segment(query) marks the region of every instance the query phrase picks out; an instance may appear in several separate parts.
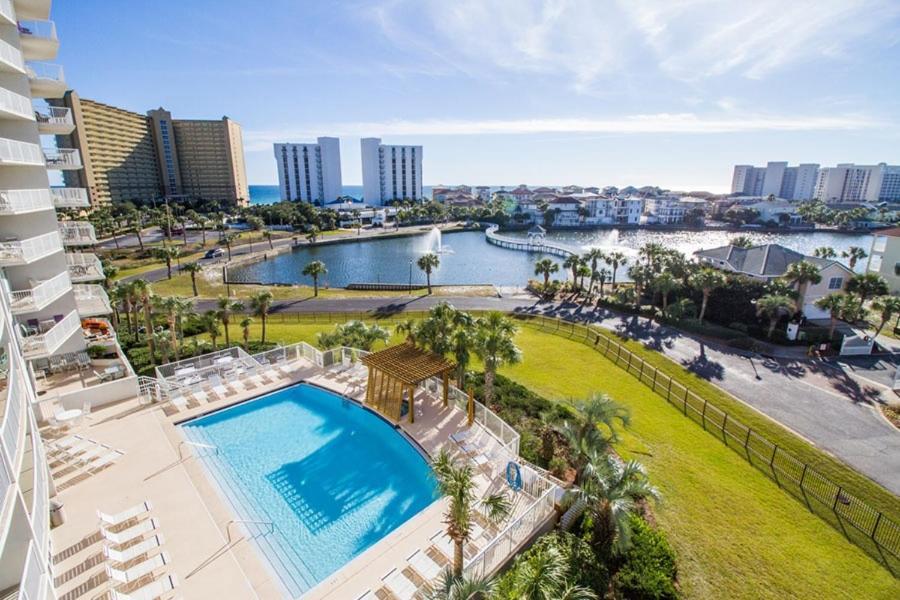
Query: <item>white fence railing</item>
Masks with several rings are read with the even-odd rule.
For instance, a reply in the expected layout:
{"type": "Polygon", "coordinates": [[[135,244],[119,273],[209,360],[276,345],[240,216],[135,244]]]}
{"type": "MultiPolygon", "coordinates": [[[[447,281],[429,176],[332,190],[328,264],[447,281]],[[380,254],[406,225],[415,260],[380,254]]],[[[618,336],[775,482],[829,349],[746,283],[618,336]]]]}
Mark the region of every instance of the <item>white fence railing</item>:
{"type": "Polygon", "coordinates": [[[72,286],[80,314],[87,315],[107,314],[113,312],[108,295],[102,286],[94,284],[76,284],[72,286]]]}
{"type": "Polygon", "coordinates": [[[63,83],[65,80],[63,67],[58,64],[34,61],[29,61],[25,66],[25,70],[29,78],[34,81],[38,81],[42,80],[63,83]]]}
{"type": "Polygon", "coordinates": [[[23,571],[19,592],[19,597],[25,600],[46,600],[49,583],[48,578],[44,570],[45,567],[41,558],[42,554],[38,550],[33,540],[29,543],[26,560],[23,571]]]}
{"type": "Polygon", "coordinates": [[[82,221],[61,221],[59,224],[59,230],[64,244],[71,245],[86,245],[95,244],[97,240],[94,227],[91,223],[82,221]]]}
{"type": "Polygon", "coordinates": [[[19,33],[23,38],[32,37],[53,40],[57,40],[56,26],[54,21],[46,20],[18,20],[18,29],[19,33]]]}
{"type": "Polygon", "coordinates": [[[5,88],[0,88],[0,107],[5,112],[29,120],[33,119],[33,110],[30,98],[24,96],[11,91],[5,88]]]}
{"type": "Polygon", "coordinates": [[[18,190],[0,190],[0,214],[7,215],[13,215],[35,211],[53,209],[50,190],[46,189],[20,189],[18,190]]]}
{"type": "Polygon", "coordinates": [[[0,445],[2,445],[5,474],[0,474],[6,481],[7,486],[15,479],[14,475],[16,466],[18,462],[18,452],[20,439],[24,430],[25,393],[22,387],[21,375],[18,369],[11,364],[8,375],[7,382],[5,410],[0,428],[0,445]]]}
{"type": "Polygon", "coordinates": [[[63,271],[51,278],[41,282],[31,289],[10,291],[10,310],[15,314],[35,311],[45,306],[70,289],[72,285],[67,271],[63,271]]]}
{"type": "Polygon", "coordinates": [[[52,199],[53,205],[58,208],[75,208],[90,207],[90,202],[86,188],[70,187],[54,187],[49,190],[52,199]]]}
{"type": "Polygon", "coordinates": [[[22,337],[22,353],[27,358],[32,358],[50,354],[59,348],[61,344],[80,328],[80,318],[76,310],[72,310],[45,333],[22,337]]]}
{"type": "Polygon", "coordinates": [[[44,165],[44,158],[40,147],[36,144],[19,141],[6,138],[0,138],[0,164],[4,163],[36,166],[40,166],[44,165]]]}
{"type": "Polygon", "coordinates": [[[71,110],[66,107],[50,107],[47,113],[38,111],[34,111],[34,118],[39,125],[45,125],[58,127],[63,126],[73,126],[74,122],[71,110]]]}
{"type": "Polygon", "coordinates": [[[19,72],[23,72],[25,69],[25,65],[21,51],[5,41],[0,40],[0,61],[10,66],[19,72]]]}
{"type": "Polygon", "coordinates": [[[42,151],[47,168],[53,169],[56,168],[62,169],[69,168],[81,168],[82,164],[79,150],[71,148],[43,148],[42,151]]]}
{"type": "Polygon", "coordinates": [[[20,241],[10,241],[0,242],[0,265],[7,266],[26,264],[49,255],[63,249],[62,242],[58,231],[54,231],[20,241]]]}
{"type": "Polygon", "coordinates": [[[49,551],[49,476],[43,443],[39,434],[33,413],[29,412],[29,418],[31,425],[33,450],[35,459],[34,464],[34,485],[31,518],[35,544],[41,556],[47,556],[49,551]]]}
{"type": "Polygon", "coordinates": [[[77,282],[103,280],[105,276],[101,261],[94,253],[66,253],[66,260],[71,280],[77,282]]]}

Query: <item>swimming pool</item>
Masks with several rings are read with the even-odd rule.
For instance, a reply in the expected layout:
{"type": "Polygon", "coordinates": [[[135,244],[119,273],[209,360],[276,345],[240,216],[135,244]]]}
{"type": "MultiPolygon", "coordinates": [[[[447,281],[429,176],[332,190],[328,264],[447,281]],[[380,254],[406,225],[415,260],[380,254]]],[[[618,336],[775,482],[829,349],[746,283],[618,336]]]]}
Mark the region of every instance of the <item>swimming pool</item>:
{"type": "Polygon", "coordinates": [[[360,406],[337,395],[308,384],[299,384],[182,424],[183,433],[189,441],[214,446],[217,450],[199,448],[200,459],[240,519],[273,523],[272,527],[259,524],[247,525],[257,545],[292,597],[300,596],[429,505],[438,497],[429,465],[417,449],[384,420],[360,406]]]}

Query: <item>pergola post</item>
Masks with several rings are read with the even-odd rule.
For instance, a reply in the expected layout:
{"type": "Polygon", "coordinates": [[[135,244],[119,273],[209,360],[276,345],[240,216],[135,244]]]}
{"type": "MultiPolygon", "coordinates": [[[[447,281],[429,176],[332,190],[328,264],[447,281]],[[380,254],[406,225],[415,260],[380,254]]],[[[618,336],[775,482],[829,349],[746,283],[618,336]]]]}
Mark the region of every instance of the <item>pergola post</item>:
{"type": "Polygon", "coordinates": [[[444,407],[448,407],[449,385],[449,372],[445,370],[442,374],[443,388],[443,401],[444,407]]]}
{"type": "Polygon", "coordinates": [[[409,408],[410,414],[409,421],[412,425],[415,421],[414,399],[415,393],[415,386],[411,384],[408,388],[409,400],[409,408]]]}

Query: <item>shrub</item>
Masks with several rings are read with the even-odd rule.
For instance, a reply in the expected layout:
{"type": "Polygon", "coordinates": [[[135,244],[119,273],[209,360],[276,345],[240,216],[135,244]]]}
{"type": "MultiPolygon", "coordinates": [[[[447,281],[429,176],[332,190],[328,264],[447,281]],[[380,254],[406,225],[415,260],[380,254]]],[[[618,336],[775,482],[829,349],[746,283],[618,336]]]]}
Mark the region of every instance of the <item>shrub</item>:
{"type": "Polygon", "coordinates": [[[109,354],[115,355],[115,351],[101,345],[92,345],[87,347],[87,352],[90,358],[95,359],[103,358],[109,354]]]}
{"type": "Polygon", "coordinates": [[[639,516],[631,515],[632,545],[621,557],[619,568],[613,580],[617,597],[626,598],[630,600],[666,600],[675,599],[679,596],[676,584],[677,570],[674,552],[661,531],[654,529],[639,516]]]}

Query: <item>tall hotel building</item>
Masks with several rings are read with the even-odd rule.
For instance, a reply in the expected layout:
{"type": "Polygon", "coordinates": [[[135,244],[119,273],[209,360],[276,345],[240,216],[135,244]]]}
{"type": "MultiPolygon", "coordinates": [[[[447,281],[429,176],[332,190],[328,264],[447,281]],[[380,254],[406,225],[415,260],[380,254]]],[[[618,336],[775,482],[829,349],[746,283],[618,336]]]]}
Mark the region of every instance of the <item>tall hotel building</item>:
{"type": "Polygon", "coordinates": [[[377,206],[393,200],[422,200],[422,146],[382,145],[380,138],[362,138],[361,143],[361,152],[363,187],[363,198],[366,204],[377,206]]]}
{"type": "Polygon", "coordinates": [[[343,195],[340,155],[340,142],[338,138],[328,137],[319,137],[316,143],[274,143],[274,153],[277,165],[281,198],[290,201],[303,201],[320,206],[334,201],[343,195]]]}
{"type": "Polygon", "coordinates": [[[808,200],[813,197],[819,168],[819,164],[801,164],[795,167],[789,167],[787,162],[770,162],[764,167],[756,167],[749,165],[735,165],[731,190],[733,193],[750,196],[767,196],[771,195],[790,200],[808,200]]]}
{"type": "Polygon", "coordinates": [[[57,220],[56,208],[85,207],[89,204],[85,188],[50,188],[48,168],[69,173],[83,170],[79,150],[44,147],[41,136],[71,133],[75,123],[69,108],[47,108],[44,100],[63,97],[66,87],[62,66],[52,63],[59,46],[54,23],[49,20],[49,0],[0,0],[0,241],[0,453],[0,597],[45,600],[56,597],[50,561],[50,498],[55,492],[37,425],[36,408],[41,400],[62,392],[45,387],[52,377],[50,365],[90,365],[81,318],[111,313],[108,298],[99,285],[83,283],[103,279],[103,271],[95,255],[69,251],[96,241],[90,224],[57,220]],[[37,375],[43,376],[41,397],[38,393],[37,375]]]}

